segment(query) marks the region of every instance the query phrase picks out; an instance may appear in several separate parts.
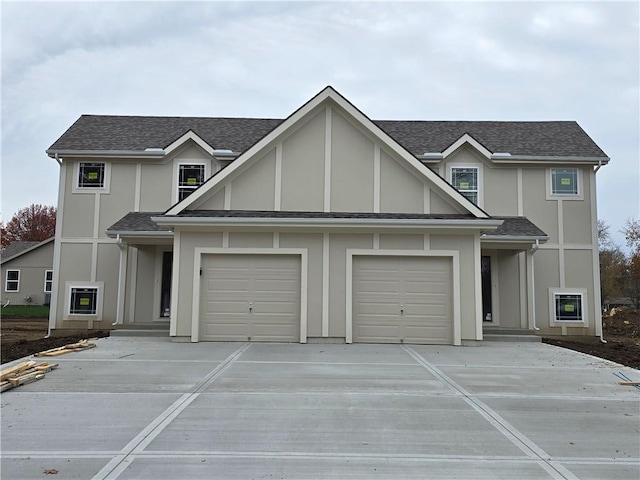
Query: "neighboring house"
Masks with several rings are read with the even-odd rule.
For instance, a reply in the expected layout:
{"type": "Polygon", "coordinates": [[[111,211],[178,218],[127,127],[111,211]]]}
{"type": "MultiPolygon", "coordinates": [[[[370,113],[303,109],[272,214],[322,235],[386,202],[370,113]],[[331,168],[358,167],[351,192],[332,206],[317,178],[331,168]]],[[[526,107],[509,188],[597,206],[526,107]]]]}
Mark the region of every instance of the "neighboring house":
{"type": "Polygon", "coordinates": [[[535,330],[544,335],[602,335],[596,225],[595,172],[610,159],[575,122],[505,122],[373,121],[329,86],[285,119],[81,116],[47,151],[61,166],[50,329],[110,328],[119,324],[166,322],[175,341],[399,342],[433,344],[464,344],[479,341],[489,329],[535,330]]]}
{"type": "Polygon", "coordinates": [[[0,266],[0,277],[3,281],[1,301],[3,305],[8,302],[12,305],[49,305],[52,291],[53,273],[54,237],[41,242],[33,241],[21,241],[10,244],[2,252],[0,266]]]}

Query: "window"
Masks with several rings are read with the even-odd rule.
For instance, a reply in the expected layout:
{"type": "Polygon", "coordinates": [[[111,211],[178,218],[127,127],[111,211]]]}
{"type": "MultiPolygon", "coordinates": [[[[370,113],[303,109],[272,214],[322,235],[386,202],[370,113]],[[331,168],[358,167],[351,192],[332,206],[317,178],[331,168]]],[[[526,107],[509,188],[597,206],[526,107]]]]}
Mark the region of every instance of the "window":
{"type": "Polygon", "coordinates": [[[205,164],[188,165],[184,164],[179,166],[178,179],[178,201],[182,200],[191,194],[197,188],[204,183],[205,173],[205,164]]]}
{"type": "Polygon", "coordinates": [[[71,295],[69,309],[69,314],[74,315],[97,315],[98,288],[92,287],[71,287],[71,295]]]}
{"type": "Polygon", "coordinates": [[[451,167],[451,183],[462,195],[475,204],[478,205],[478,173],[479,169],[476,167],[451,167]]]}
{"type": "Polygon", "coordinates": [[[46,270],[45,272],[44,287],[44,293],[51,293],[52,291],[53,274],[53,270],[46,270]]]}
{"type": "Polygon", "coordinates": [[[19,292],[20,270],[7,270],[6,273],[5,292],[19,292]]]}
{"type": "Polygon", "coordinates": [[[78,188],[104,188],[105,184],[105,163],[79,163],[78,184],[78,188]]]}
{"type": "Polygon", "coordinates": [[[569,195],[573,196],[578,195],[578,173],[576,168],[572,168],[570,169],[551,169],[551,189],[552,195],[569,195]]]}
{"type": "Polygon", "coordinates": [[[555,304],[555,321],[569,321],[576,322],[574,321],[582,322],[583,319],[582,314],[582,294],[555,294],[554,298],[555,304]]]}

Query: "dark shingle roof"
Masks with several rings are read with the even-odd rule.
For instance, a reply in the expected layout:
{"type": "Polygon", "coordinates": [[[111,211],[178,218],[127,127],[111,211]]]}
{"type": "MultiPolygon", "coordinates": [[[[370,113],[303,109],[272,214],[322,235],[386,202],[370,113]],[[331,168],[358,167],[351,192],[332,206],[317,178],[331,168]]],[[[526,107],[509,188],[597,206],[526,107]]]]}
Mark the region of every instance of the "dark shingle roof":
{"type": "Polygon", "coordinates": [[[3,249],[0,255],[3,263],[10,259],[18,256],[32,248],[40,245],[44,245],[54,240],[54,236],[48,239],[43,241],[18,241],[13,243],[9,245],[3,249]]]}
{"type": "MultiPolygon", "coordinates": [[[[214,210],[195,210],[191,211],[183,211],[178,215],[166,217],[182,218],[186,217],[197,218],[215,217],[224,218],[257,218],[306,219],[310,218],[323,219],[406,219],[413,220],[446,219],[473,220],[475,216],[466,214],[418,214],[396,213],[367,213],[335,212],[308,212],[274,211],[214,210]]],[[[168,228],[158,225],[150,219],[155,216],[162,216],[163,212],[131,212],[106,230],[113,233],[122,232],[170,232],[168,228]]],[[[500,217],[493,217],[493,219],[503,220],[503,224],[488,235],[495,236],[528,237],[546,237],[546,234],[530,221],[524,217],[500,217]]]]}
{"type": "Polygon", "coordinates": [[[503,224],[494,231],[487,234],[489,236],[531,237],[547,237],[547,234],[540,229],[528,219],[524,217],[516,217],[492,216],[493,219],[503,220],[503,224]]]}
{"type": "MultiPolygon", "coordinates": [[[[148,148],[165,148],[191,129],[214,149],[228,149],[239,153],[243,152],[266,135],[284,120],[277,119],[121,116],[83,115],[49,148],[51,152],[73,150],[116,150],[143,151],[148,148]]],[[[373,122],[414,155],[442,152],[463,135],[467,133],[493,153],[509,153],[513,155],[540,156],[608,157],[575,121],[524,122],[518,121],[405,121],[386,120],[373,122]]]]}

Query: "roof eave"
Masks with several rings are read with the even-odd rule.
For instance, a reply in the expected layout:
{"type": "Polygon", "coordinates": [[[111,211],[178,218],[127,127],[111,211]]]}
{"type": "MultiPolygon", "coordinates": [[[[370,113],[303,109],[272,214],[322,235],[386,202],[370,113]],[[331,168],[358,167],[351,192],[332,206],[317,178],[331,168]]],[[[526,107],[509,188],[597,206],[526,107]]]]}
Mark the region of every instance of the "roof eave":
{"type": "Polygon", "coordinates": [[[55,158],[56,156],[66,158],[89,157],[114,158],[161,158],[165,156],[166,152],[162,149],[142,150],[60,150],[50,149],[45,151],[50,158],[55,158]]]}
{"type": "Polygon", "coordinates": [[[549,240],[549,236],[529,236],[499,235],[488,235],[486,234],[481,236],[481,241],[501,242],[510,243],[516,242],[531,243],[536,243],[536,241],[541,243],[545,243],[549,240]]]}
{"type": "Polygon", "coordinates": [[[145,231],[123,230],[106,230],[107,236],[111,238],[116,238],[118,235],[122,237],[129,237],[133,236],[138,237],[163,238],[161,237],[172,238],[173,236],[173,231],[145,231]]]}
{"type": "Polygon", "coordinates": [[[490,157],[492,162],[499,164],[520,163],[518,164],[527,163],[568,163],[577,164],[600,165],[606,165],[610,161],[610,157],[595,157],[573,156],[541,156],[519,155],[493,155],[490,157]]]}

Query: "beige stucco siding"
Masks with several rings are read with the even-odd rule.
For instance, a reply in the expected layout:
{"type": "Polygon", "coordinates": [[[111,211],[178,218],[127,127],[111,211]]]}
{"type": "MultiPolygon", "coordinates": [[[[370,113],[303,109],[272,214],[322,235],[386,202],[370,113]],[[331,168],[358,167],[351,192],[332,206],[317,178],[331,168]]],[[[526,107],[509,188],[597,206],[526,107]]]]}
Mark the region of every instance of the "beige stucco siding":
{"type": "Polygon", "coordinates": [[[111,170],[111,188],[109,194],[100,195],[100,216],[98,230],[98,236],[106,236],[105,231],[112,225],[123,217],[127,213],[134,210],[136,184],[136,166],[133,164],[113,164],[111,170]]]}
{"type": "Polygon", "coordinates": [[[423,250],[424,246],[424,235],[414,235],[406,234],[408,235],[388,234],[379,234],[379,248],[384,249],[402,249],[423,250]]]}
{"type": "Polygon", "coordinates": [[[498,304],[499,324],[502,327],[515,328],[521,328],[520,281],[520,270],[518,253],[513,251],[497,251],[497,261],[498,289],[498,304]]]}
{"type": "Polygon", "coordinates": [[[558,229],[558,202],[554,200],[546,201],[546,176],[545,169],[539,168],[523,168],[523,199],[524,215],[546,233],[549,237],[549,243],[557,244],[559,240],[558,229]]]}
{"type": "Polygon", "coordinates": [[[552,249],[541,249],[536,252],[534,257],[535,263],[535,285],[536,295],[535,299],[536,311],[536,323],[539,328],[548,328],[549,324],[549,305],[548,288],[560,288],[559,254],[558,250],[552,249]]]}
{"type": "Polygon", "coordinates": [[[99,244],[97,250],[97,258],[96,279],[104,282],[103,301],[102,322],[106,325],[112,323],[116,320],[117,300],[118,275],[119,271],[119,248],[114,244],[99,244]]]}
{"type": "Polygon", "coordinates": [[[424,182],[413,174],[397,161],[392,158],[385,152],[381,150],[380,159],[380,212],[387,213],[424,213],[424,182]]]}
{"type": "Polygon", "coordinates": [[[330,201],[331,211],[342,212],[372,212],[374,195],[374,143],[337,112],[333,112],[332,119],[331,142],[331,188],[330,201]]]}
{"type": "Polygon", "coordinates": [[[452,206],[452,204],[445,200],[434,190],[431,190],[430,195],[430,213],[435,214],[446,214],[467,213],[462,211],[462,208],[452,206]]]}
{"type": "Polygon", "coordinates": [[[172,203],[174,186],[172,184],[174,166],[172,162],[161,164],[142,164],[141,169],[140,196],[140,211],[160,211],[169,207],[172,203]]]}
{"type": "Polygon", "coordinates": [[[275,167],[276,153],[274,148],[256,161],[248,168],[233,179],[231,186],[231,210],[274,210],[275,186],[275,167]]]}
{"type": "MultiPolygon", "coordinates": [[[[69,192],[65,194],[62,228],[61,234],[63,238],[92,238],[94,231],[94,220],[96,195],[92,193],[71,193],[69,192]]],[[[72,168],[68,168],[67,171],[72,170],[72,168]]],[[[68,178],[72,177],[69,174],[68,178]]]]}
{"type": "Polygon", "coordinates": [[[505,167],[492,168],[484,167],[482,170],[482,183],[481,188],[484,201],[483,208],[492,215],[509,216],[514,216],[518,215],[518,192],[517,169],[505,167]]]}
{"type": "Polygon", "coordinates": [[[282,142],[281,197],[281,210],[288,211],[323,211],[324,193],[325,143],[325,122],[326,114],[324,109],[282,142]]]}
{"type": "Polygon", "coordinates": [[[273,248],[273,233],[269,232],[251,232],[247,233],[243,232],[229,232],[229,248],[273,248]]]}
{"type": "Polygon", "coordinates": [[[459,260],[460,270],[459,274],[460,284],[460,295],[461,339],[475,339],[477,334],[476,329],[476,302],[480,302],[482,299],[477,299],[475,291],[476,279],[475,273],[480,266],[480,259],[475,257],[475,238],[471,235],[450,235],[430,234],[430,246],[431,250],[455,250],[459,252],[459,260]]]}
{"type": "Polygon", "coordinates": [[[322,319],[323,258],[323,235],[318,233],[280,233],[279,238],[279,243],[281,248],[303,248],[307,249],[308,259],[308,290],[309,294],[307,298],[308,307],[307,311],[308,337],[321,337],[322,333],[321,325],[322,319]]]}
{"type": "Polygon", "coordinates": [[[156,246],[140,247],[137,254],[135,297],[135,315],[133,319],[129,319],[129,321],[144,322],[149,322],[153,320],[152,315],[153,309],[155,274],[156,252],[156,246]],[[149,280],[154,279],[154,281],[149,280]]]}

